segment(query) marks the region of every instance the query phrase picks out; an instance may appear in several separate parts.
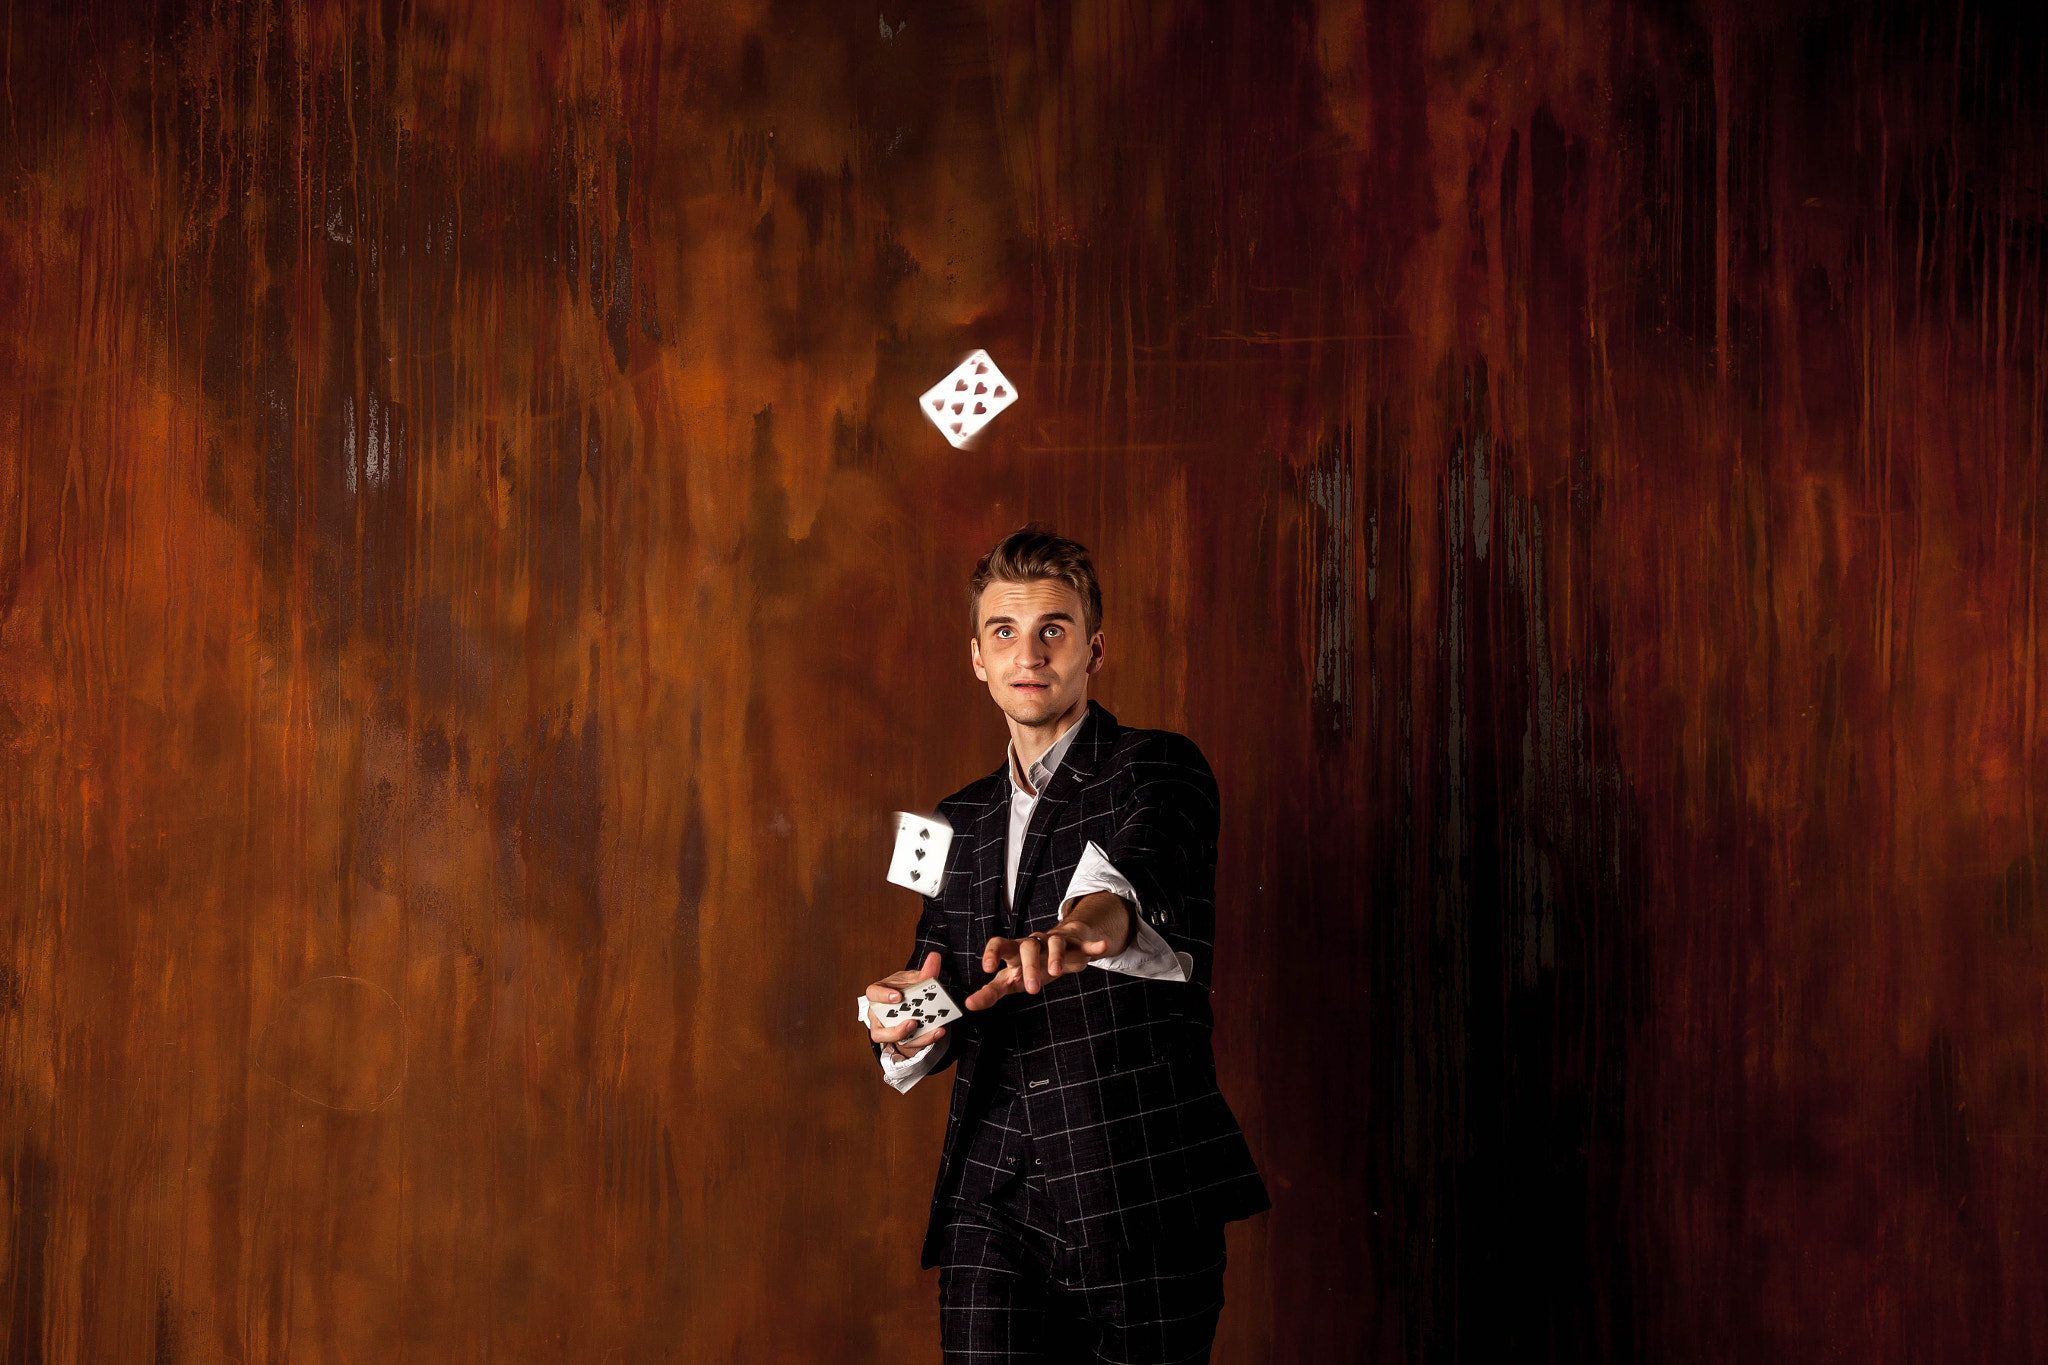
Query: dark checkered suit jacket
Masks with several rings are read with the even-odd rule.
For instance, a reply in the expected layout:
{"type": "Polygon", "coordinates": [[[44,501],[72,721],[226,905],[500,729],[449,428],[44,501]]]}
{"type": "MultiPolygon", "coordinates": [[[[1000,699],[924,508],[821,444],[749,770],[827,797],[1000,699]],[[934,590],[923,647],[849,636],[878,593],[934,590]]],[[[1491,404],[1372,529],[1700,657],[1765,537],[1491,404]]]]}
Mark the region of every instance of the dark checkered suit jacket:
{"type": "Polygon", "coordinates": [[[1189,983],[1159,981],[1092,968],[1053,980],[1036,996],[1018,992],[954,1030],[944,1066],[958,1064],[946,1140],[923,1264],[934,1265],[944,1195],[966,1147],[970,1092],[992,1020],[1009,1015],[1034,1143],[1070,1240],[1093,1245],[1171,1237],[1203,1222],[1240,1219],[1270,1207],[1267,1194],[1237,1123],[1218,1088],[1212,1051],[1210,1004],[1218,800],[1214,777],[1195,743],[1173,732],[1127,729],[1092,701],[1081,731],[1035,807],[1023,847],[1014,900],[1023,924],[1004,926],[1002,899],[1010,793],[1006,766],[961,790],[938,806],[955,830],[942,896],[926,899],[909,965],[915,970],[934,949],[943,955],[942,982],[961,1001],[988,981],[979,956],[989,937],[1050,928],[1058,922],[1062,895],[1088,841],[1097,843],[1138,892],[1143,916],[1175,950],[1194,957],[1189,983]]]}

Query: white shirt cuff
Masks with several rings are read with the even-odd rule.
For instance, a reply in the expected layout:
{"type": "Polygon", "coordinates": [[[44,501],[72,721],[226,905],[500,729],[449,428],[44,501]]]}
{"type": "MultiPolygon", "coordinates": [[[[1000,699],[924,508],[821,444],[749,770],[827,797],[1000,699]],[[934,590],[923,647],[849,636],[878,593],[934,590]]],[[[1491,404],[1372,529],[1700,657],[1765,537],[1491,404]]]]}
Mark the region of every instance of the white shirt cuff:
{"type": "Polygon", "coordinates": [[[1107,891],[1124,899],[1131,908],[1134,930],[1131,940],[1120,953],[1095,959],[1088,965],[1140,977],[1181,982],[1190,981],[1193,963],[1192,955],[1175,952],[1164,938],[1139,914],[1140,900],[1130,882],[1113,865],[1099,846],[1091,840],[1086,846],[1066,890],[1060,913],[1064,917],[1074,900],[1097,891],[1107,891]]]}
{"type": "MultiPolygon", "coordinates": [[[[907,1058],[898,1058],[884,1048],[879,1058],[885,1081],[899,1093],[906,1092],[942,1060],[951,1042],[950,1034],[907,1058]]],[[[864,993],[858,997],[858,1020],[864,1028],[868,1026],[868,1013],[870,1002],[864,993]]]]}

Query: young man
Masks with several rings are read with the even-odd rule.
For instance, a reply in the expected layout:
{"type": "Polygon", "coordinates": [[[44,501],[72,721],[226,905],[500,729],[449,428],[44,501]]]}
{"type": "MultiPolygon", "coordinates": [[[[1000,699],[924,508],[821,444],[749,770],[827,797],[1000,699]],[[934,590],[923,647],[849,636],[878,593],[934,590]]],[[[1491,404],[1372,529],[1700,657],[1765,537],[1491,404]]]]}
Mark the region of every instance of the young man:
{"type": "Polygon", "coordinates": [[[950,1116],[921,1264],[940,1267],[942,1346],[947,1361],[1207,1362],[1222,1301],[1225,1223],[1268,1208],[1266,1191],[1215,1078],[1209,1008],[1218,804],[1215,780],[1195,744],[1173,732],[1128,729],[1087,697],[1088,681],[1104,664],[1101,595],[1085,548],[1039,527],[1024,527],[983,556],[970,581],[972,667],[1006,717],[1011,740],[1003,766],[939,804],[955,831],[941,896],[925,899],[908,968],[869,985],[860,1007],[897,1002],[904,987],[936,975],[969,1014],[912,1045],[912,1024],[868,1027],[887,1082],[902,1091],[944,1066],[956,1066],[950,1116]]]}

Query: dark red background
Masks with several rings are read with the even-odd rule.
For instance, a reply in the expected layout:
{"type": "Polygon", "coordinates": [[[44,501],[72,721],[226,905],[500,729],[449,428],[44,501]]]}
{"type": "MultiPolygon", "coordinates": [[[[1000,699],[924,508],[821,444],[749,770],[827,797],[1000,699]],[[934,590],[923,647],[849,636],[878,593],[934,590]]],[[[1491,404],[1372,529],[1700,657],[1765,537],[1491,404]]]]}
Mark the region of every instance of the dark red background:
{"type": "Polygon", "coordinates": [[[0,1319],[7,1360],[936,1360],[935,1282],[915,1264],[944,1094],[885,1090],[852,1021],[852,995],[903,956],[915,906],[881,881],[890,808],[924,806],[996,763],[1003,733],[966,668],[961,584],[976,553],[1029,516],[1094,546],[1108,587],[1109,706],[1200,742],[1224,788],[1218,1055],[1276,1206],[1237,1228],[1219,1360],[2019,1361],[2048,1354],[2042,877],[2043,27],[1992,8],[1840,4],[987,3],[180,5],[9,6],[0,173],[0,1319]],[[970,346],[988,347],[1024,395],[969,453],[944,446],[914,400],[970,346]]]}

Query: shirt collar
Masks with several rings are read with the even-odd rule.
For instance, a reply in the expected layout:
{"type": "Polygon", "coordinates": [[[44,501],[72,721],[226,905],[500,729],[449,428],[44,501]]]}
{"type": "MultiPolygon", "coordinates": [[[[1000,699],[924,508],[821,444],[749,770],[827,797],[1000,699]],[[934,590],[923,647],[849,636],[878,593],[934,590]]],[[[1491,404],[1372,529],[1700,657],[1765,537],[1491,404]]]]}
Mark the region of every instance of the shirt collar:
{"type": "MultiPolygon", "coordinates": [[[[1048,783],[1059,768],[1087,719],[1089,713],[1084,709],[1081,716],[1031,765],[1026,774],[1032,790],[1042,797],[1048,783]]],[[[1016,780],[1016,754],[1013,740],[1008,746],[1005,772],[1014,789],[1018,790],[1016,780]]]]}

